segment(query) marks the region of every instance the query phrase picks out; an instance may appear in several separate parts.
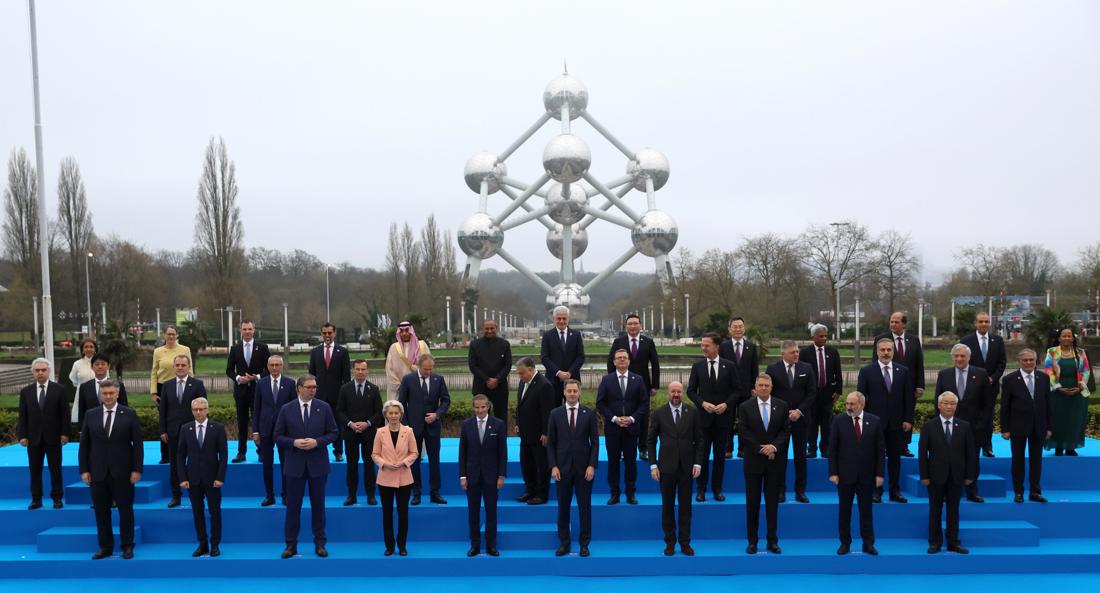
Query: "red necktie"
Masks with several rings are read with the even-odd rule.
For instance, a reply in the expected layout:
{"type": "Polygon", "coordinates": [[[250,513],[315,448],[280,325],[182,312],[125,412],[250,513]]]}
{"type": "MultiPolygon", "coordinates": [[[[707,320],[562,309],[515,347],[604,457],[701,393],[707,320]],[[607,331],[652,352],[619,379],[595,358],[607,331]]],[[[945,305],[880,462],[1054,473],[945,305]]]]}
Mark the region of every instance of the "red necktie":
{"type": "Polygon", "coordinates": [[[897,358],[899,361],[903,361],[905,356],[905,351],[902,337],[897,337],[897,358]]]}
{"type": "Polygon", "coordinates": [[[327,369],[330,366],[331,358],[331,344],[326,344],[325,349],[325,365],[327,369]]]}
{"type": "Polygon", "coordinates": [[[861,441],[862,434],[860,418],[858,415],[855,419],[855,423],[854,425],[857,441],[861,441]]]}
{"type": "Polygon", "coordinates": [[[825,379],[826,369],[824,351],[822,347],[818,347],[818,362],[819,366],[818,387],[824,388],[826,384],[826,377],[825,379]]]}

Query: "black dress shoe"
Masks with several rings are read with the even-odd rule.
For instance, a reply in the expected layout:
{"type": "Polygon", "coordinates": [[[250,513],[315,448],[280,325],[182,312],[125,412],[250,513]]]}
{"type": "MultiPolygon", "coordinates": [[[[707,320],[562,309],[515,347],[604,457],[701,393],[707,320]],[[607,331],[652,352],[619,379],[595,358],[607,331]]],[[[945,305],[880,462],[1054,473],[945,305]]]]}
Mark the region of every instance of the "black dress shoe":
{"type": "Polygon", "coordinates": [[[192,552],[192,557],[199,557],[203,555],[208,554],[210,550],[207,545],[200,545],[192,552]]]}
{"type": "Polygon", "coordinates": [[[324,558],[328,558],[329,554],[325,546],[323,544],[319,545],[315,545],[315,554],[319,557],[324,558]]]}
{"type": "Polygon", "coordinates": [[[408,552],[406,548],[400,548],[397,553],[401,556],[408,556],[408,552]]]}
{"type": "Polygon", "coordinates": [[[1022,503],[1024,502],[1024,498],[1022,494],[1018,493],[1014,495],[1013,502],[1016,503],[1022,503]]]}
{"type": "Polygon", "coordinates": [[[1075,449],[1068,449],[1064,452],[1066,456],[1078,456],[1078,454],[1075,449]]]}
{"type": "Polygon", "coordinates": [[[28,510],[34,510],[42,507],[42,503],[41,500],[35,499],[34,498],[28,506],[28,510]]]}
{"type": "Polygon", "coordinates": [[[133,547],[128,548],[123,548],[121,557],[126,560],[134,558],[133,547]]]}
{"type": "Polygon", "coordinates": [[[694,556],[694,550],[690,544],[681,544],[681,552],[686,556],[694,556]]]}
{"type": "Polygon", "coordinates": [[[936,554],[940,552],[941,548],[940,546],[934,546],[930,545],[927,549],[927,553],[930,554],[936,554]]]}
{"type": "Polygon", "coordinates": [[[287,545],[281,554],[281,559],[288,559],[298,554],[297,553],[296,545],[287,545]]]}
{"type": "Polygon", "coordinates": [[[170,461],[166,458],[164,458],[162,457],[158,462],[158,464],[168,464],[169,462],[170,461]]]}
{"type": "Polygon", "coordinates": [[[583,544],[580,548],[579,552],[579,556],[582,557],[586,557],[590,556],[590,552],[588,546],[583,544]]]}
{"type": "Polygon", "coordinates": [[[879,492],[875,492],[872,497],[872,502],[875,503],[882,503],[882,493],[879,492]]]}
{"type": "Polygon", "coordinates": [[[878,556],[878,552],[874,545],[864,544],[862,548],[863,553],[874,556],[878,556]]]}
{"type": "Polygon", "coordinates": [[[515,498],[515,501],[518,502],[522,503],[526,502],[532,498],[535,498],[529,493],[524,493],[524,494],[520,496],[515,498]]]}
{"type": "Polygon", "coordinates": [[[344,506],[351,506],[357,504],[357,498],[353,496],[349,496],[344,500],[343,505],[344,506]]]}
{"type": "Polygon", "coordinates": [[[1063,449],[1059,448],[1056,448],[1054,454],[1054,456],[1063,456],[1063,449]]]}
{"type": "Polygon", "coordinates": [[[411,497],[410,501],[410,505],[415,506],[417,506],[421,504],[421,496],[418,494],[416,494],[411,497]]]}
{"type": "Polygon", "coordinates": [[[626,495],[626,502],[631,505],[636,505],[638,504],[638,500],[635,495],[636,494],[630,493],[626,495]]]}
{"type": "Polygon", "coordinates": [[[1029,500],[1034,502],[1043,503],[1047,503],[1048,501],[1042,494],[1038,493],[1034,493],[1029,495],[1029,500]]]}
{"type": "Polygon", "coordinates": [[[372,496],[368,496],[367,503],[371,506],[376,506],[378,505],[378,501],[376,497],[377,496],[370,495],[372,496]]]}
{"type": "Polygon", "coordinates": [[[468,550],[466,555],[469,557],[473,557],[477,556],[480,552],[480,551],[479,547],[475,546],[471,546],[468,550]]]}
{"type": "Polygon", "coordinates": [[[430,501],[434,504],[439,504],[444,505],[448,504],[447,500],[437,493],[430,496],[430,501]]]}
{"type": "Polygon", "coordinates": [[[704,492],[701,491],[697,493],[696,498],[695,497],[696,502],[705,502],[706,500],[706,496],[704,492]]]}
{"type": "Polygon", "coordinates": [[[757,553],[758,549],[757,544],[749,544],[746,548],[746,553],[750,555],[753,555],[757,553]]]}
{"type": "Polygon", "coordinates": [[[243,462],[247,459],[245,453],[238,453],[231,461],[231,463],[238,463],[243,462]]]}
{"type": "Polygon", "coordinates": [[[570,553],[570,547],[567,545],[560,545],[555,552],[555,556],[561,557],[566,555],[570,553]]]}
{"type": "Polygon", "coordinates": [[[889,499],[892,502],[902,503],[903,504],[908,502],[908,499],[899,493],[890,494],[889,499]]]}
{"type": "Polygon", "coordinates": [[[62,501],[60,500],[53,500],[53,501],[52,505],[54,509],[60,509],[64,506],[62,501]]]}
{"type": "Polygon", "coordinates": [[[666,544],[666,545],[663,551],[663,556],[673,556],[675,553],[675,548],[674,544],[666,544]]]}
{"type": "Polygon", "coordinates": [[[967,496],[967,500],[971,502],[978,503],[984,503],[985,501],[983,497],[979,495],[975,495],[973,496],[967,496]]]}
{"type": "Polygon", "coordinates": [[[335,461],[338,462],[342,462],[344,461],[344,457],[341,453],[336,453],[334,456],[335,461]]]}
{"type": "Polygon", "coordinates": [[[959,554],[969,554],[969,550],[961,545],[956,545],[952,546],[948,546],[946,551],[953,552],[959,554]]]}
{"type": "Polygon", "coordinates": [[[112,552],[113,551],[101,549],[92,555],[92,560],[100,560],[111,556],[112,552]]]}
{"type": "Polygon", "coordinates": [[[212,544],[210,548],[210,552],[209,553],[210,557],[217,557],[221,554],[219,544],[212,544]]]}
{"type": "Polygon", "coordinates": [[[779,503],[785,503],[786,501],[786,494],[781,492],[778,496],[777,501],[779,503]]]}
{"type": "MultiPolygon", "coordinates": [[[[733,452],[731,451],[727,451],[725,454],[725,458],[727,459],[731,459],[733,455],[733,452]]],[[[740,457],[740,452],[738,452],[738,456],[740,457]]]]}
{"type": "Polygon", "coordinates": [[[501,555],[500,554],[499,550],[495,547],[488,547],[486,551],[486,553],[490,556],[494,557],[498,557],[501,555]]]}
{"type": "Polygon", "coordinates": [[[263,507],[271,506],[275,504],[275,501],[273,497],[266,497],[261,501],[260,505],[263,507]]]}
{"type": "Polygon", "coordinates": [[[837,555],[846,555],[850,553],[850,544],[841,544],[836,551],[837,555]]]}
{"type": "Polygon", "coordinates": [[[808,451],[806,455],[806,458],[810,459],[815,458],[817,458],[817,451],[808,451]]]}
{"type": "Polygon", "coordinates": [[[721,491],[714,491],[713,494],[714,500],[718,502],[723,502],[727,499],[721,491]]]}
{"type": "Polygon", "coordinates": [[[809,503],[810,499],[807,497],[805,493],[796,493],[796,494],[795,498],[797,502],[802,503],[809,503]]]}
{"type": "Polygon", "coordinates": [[[390,548],[386,548],[384,554],[386,556],[392,556],[394,553],[394,549],[390,548]]]}
{"type": "Polygon", "coordinates": [[[616,494],[612,494],[607,501],[606,505],[614,505],[619,504],[620,500],[620,495],[616,494]]]}
{"type": "Polygon", "coordinates": [[[546,500],[540,497],[532,497],[527,500],[527,504],[533,506],[546,504],[546,500]]]}
{"type": "Polygon", "coordinates": [[[990,458],[994,458],[995,456],[994,451],[990,449],[988,450],[984,450],[983,453],[984,456],[990,458]]]}
{"type": "Polygon", "coordinates": [[[167,506],[167,508],[172,508],[177,507],[181,505],[181,499],[177,497],[173,497],[169,502],[167,506]]]}
{"type": "Polygon", "coordinates": [[[648,461],[649,457],[647,451],[640,451],[639,454],[640,459],[644,461],[648,461]]]}
{"type": "Polygon", "coordinates": [[[915,456],[914,455],[909,449],[904,449],[902,452],[902,456],[911,458],[915,456]]]}
{"type": "Polygon", "coordinates": [[[767,552],[774,554],[781,554],[781,548],[775,543],[768,543],[767,546],[767,552]]]}

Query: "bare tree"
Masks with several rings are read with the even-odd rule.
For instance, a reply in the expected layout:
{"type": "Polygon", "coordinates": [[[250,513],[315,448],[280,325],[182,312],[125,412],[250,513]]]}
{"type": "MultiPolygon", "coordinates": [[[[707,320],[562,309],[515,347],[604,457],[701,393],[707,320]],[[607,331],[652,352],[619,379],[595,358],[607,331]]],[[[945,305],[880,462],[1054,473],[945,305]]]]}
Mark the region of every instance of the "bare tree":
{"type": "Polygon", "coordinates": [[[31,284],[36,284],[40,273],[38,268],[39,252],[39,218],[37,196],[37,175],[27,156],[26,151],[21,148],[17,151],[13,149],[8,162],[8,183],[4,193],[6,217],[3,224],[5,252],[13,260],[24,280],[31,284]]]}
{"type": "MultiPolygon", "coordinates": [[[[874,272],[873,264],[876,246],[865,227],[851,220],[822,226],[812,226],[804,232],[800,240],[800,246],[804,254],[803,261],[806,266],[818,273],[823,281],[827,283],[835,302],[839,300],[839,291],[874,272]]],[[[838,333],[840,324],[840,311],[835,311],[838,333]]]]}
{"type": "Polygon", "coordinates": [[[1078,273],[1082,274],[1094,283],[1100,282],[1100,242],[1082,248],[1079,252],[1079,258],[1076,266],[1078,273]]]}
{"type": "Polygon", "coordinates": [[[974,247],[962,249],[956,257],[957,261],[963,265],[969,273],[970,278],[976,289],[980,291],[981,295],[992,297],[997,291],[997,285],[1002,279],[1002,275],[1004,262],[1002,249],[977,243],[974,247]]]}
{"type": "Polygon", "coordinates": [[[433,215],[429,215],[427,222],[421,230],[420,246],[421,256],[422,278],[429,308],[427,312],[428,318],[434,322],[441,318],[439,307],[448,292],[444,273],[445,259],[443,237],[433,215]]]}
{"type": "Polygon", "coordinates": [[[404,287],[406,307],[405,314],[414,311],[420,303],[414,297],[416,282],[420,270],[421,256],[421,247],[417,241],[410,226],[406,221],[400,235],[398,253],[404,274],[404,287]]]}
{"type": "Polygon", "coordinates": [[[879,249],[877,261],[874,266],[874,277],[877,283],[886,294],[888,306],[887,310],[892,312],[896,310],[896,302],[899,294],[913,290],[916,286],[915,277],[920,267],[918,259],[914,254],[914,248],[911,237],[907,234],[903,235],[893,230],[888,230],[881,234],[878,240],[879,249]]]}
{"type": "Polygon", "coordinates": [[[771,318],[779,302],[778,292],[782,275],[784,271],[784,265],[790,257],[792,250],[791,241],[772,233],[768,233],[760,236],[747,238],[738,249],[737,254],[740,259],[744,263],[752,278],[762,284],[766,296],[765,307],[771,318]]]}
{"type": "Polygon", "coordinates": [[[58,230],[69,255],[74,303],[80,304],[80,288],[81,284],[80,263],[88,251],[93,238],[92,217],[88,212],[85,188],[79,166],[73,157],[67,157],[61,162],[58,183],[58,230]]]}
{"type": "Polygon", "coordinates": [[[695,276],[702,292],[697,301],[697,306],[696,310],[700,315],[712,305],[726,313],[733,312],[736,302],[736,289],[740,283],[741,267],[736,255],[732,252],[715,249],[710,249],[703,254],[699,261],[695,276]]]}
{"type": "Polygon", "coordinates": [[[217,304],[232,304],[239,286],[248,286],[238,281],[240,274],[244,271],[243,232],[237,200],[238,188],[235,176],[235,164],[229,159],[224,139],[211,139],[206,150],[198,191],[199,210],[196,216],[195,241],[203,264],[207,270],[212,294],[217,304]]]}
{"type": "Polygon", "coordinates": [[[1040,245],[1025,245],[1012,246],[1002,251],[1003,270],[1006,282],[1006,288],[1014,292],[1020,292],[1030,295],[1040,294],[1050,287],[1060,268],[1057,256],[1054,252],[1040,245]]]}

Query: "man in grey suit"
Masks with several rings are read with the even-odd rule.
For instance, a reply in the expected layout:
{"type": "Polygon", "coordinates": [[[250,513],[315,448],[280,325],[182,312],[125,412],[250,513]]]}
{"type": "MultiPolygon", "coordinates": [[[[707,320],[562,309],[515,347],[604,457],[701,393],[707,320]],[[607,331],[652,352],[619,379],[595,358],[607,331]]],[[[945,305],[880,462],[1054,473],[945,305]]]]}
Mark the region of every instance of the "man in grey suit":
{"type": "Polygon", "coordinates": [[[700,475],[707,453],[698,411],[694,407],[683,405],[684,385],[677,380],[668,384],[668,405],[655,409],[651,418],[647,438],[651,477],[659,482],[662,501],[662,525],[665,543],[664,556],[671,556],[675,553],[674,545],[678,540],[683,555],[692,556],[694,552],[690,544],[692,509],[692,481],[700,475]],[[675,506],[678,501],[678,522],[675,506]],[[656,448],[659,439],[660,449],[656,448]]]}
{"type": "Polygon", "coordinates": [[[579,403],[580,393],[580,382],[575,379],[568,379],[564,388],[565,404],[554,409],[551,413],[548,428],[547,454],[552,477],[557,483],[558,514],[557,525],[560,545],[555,554],[562,557],[570,552],[570,505],[575,494],[580,518],[580,531],[579,536],[580,556],[589,557],[589,545],[591,537],[591,502],[592,484],[597,466],[599,442],[596,415],[594,411],[579,403]]]}

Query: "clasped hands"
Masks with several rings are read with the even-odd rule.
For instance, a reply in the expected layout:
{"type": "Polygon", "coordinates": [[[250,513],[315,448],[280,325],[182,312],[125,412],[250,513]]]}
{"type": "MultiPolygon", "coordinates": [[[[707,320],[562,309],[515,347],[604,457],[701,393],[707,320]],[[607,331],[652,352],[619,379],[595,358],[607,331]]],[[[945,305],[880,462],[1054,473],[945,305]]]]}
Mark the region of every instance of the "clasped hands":
{"type": "Polygon", "coordinates": [[[305,438],[295,439],[293,442],[294,447],[299,449],[306,450],[310,450],[316,448],[318,445],[316,438],[305,438]]]}
{"type": "Polygon", "coordinates": [[[708,402],[702,402],[703,410],[709,413],[716,414],[721,414],[725,413],[728,408],[725,403],[715,404],[708,402]]]}

